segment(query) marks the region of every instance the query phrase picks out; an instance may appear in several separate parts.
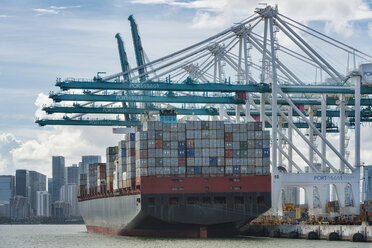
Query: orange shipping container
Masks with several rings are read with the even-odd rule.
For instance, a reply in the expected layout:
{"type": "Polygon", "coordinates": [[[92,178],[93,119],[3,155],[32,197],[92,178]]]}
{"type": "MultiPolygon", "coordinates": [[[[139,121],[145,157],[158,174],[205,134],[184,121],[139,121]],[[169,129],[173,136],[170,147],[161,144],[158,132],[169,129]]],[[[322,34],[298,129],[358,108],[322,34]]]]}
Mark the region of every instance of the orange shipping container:
{"type": "Polygon", "coordinates": [[[163,140],[157,139],[155,141],[155,148],[158,149],[159,149],[163,148],[163,140]]]}

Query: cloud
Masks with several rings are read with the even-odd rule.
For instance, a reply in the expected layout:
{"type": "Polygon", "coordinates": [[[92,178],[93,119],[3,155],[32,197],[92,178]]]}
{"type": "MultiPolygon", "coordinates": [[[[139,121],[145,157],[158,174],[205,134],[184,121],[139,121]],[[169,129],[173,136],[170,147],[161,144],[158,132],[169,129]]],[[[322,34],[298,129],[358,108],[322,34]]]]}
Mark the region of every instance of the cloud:
{"type": "Polygon", "coordinates": [[[0,174],[7,174],[13,171],[14,170],[12,160],[11,151],[14,149],[18,148],[20,145],[20,141],[16,139],[14,135],[10,133],[0,133],[0,174]]]}
{"type": "Polygon", "coordinates": [[[79,8],[82,6],[58,6],[60,7],[54,6],[50,6],[50,7],[46,9],[44,8],[33,8],[33,12],[34,11],[39,13],[38,16],[48,14],[57,14],[61,13],[61,10],[69,9],[74,8],[79,8]]]}
{"type": "Polygon", "coordinates": [[[368,32],[369,36],[371,36],[372,38],[372,22],[369,22],[368,25],[368,32]]]}
{"type": "MultiPolygon", "coordinates": [[[[308,1],[287,0],[279,2],[279,10],[282,14],[286,14],[294,19],[304,22],[313,21],[326,21],[326,31],[330,32],[334,32],[348,36],[352,35],[354,29],[353,22],[358,20],[371,19],[372,15],[372,11],[366,2],[359,0],[342,1],[334,0],[320,0],[308,1]]],[[[187,2],[174,0],[134,0],[130,3],[137,4],[165,4],[171,6],[175,6],[183,8],[195,9],[196,13],[193,22],[193,27],[198,28],[215,28],[228,25],[245,18],[250,15],[255,8],[259,7],[260,0],[253,1],[239,0],[196,0],[187,2]]],[[[267,3],[273,5],[277,4],[278,0],[268,0],[267,3]]]]}

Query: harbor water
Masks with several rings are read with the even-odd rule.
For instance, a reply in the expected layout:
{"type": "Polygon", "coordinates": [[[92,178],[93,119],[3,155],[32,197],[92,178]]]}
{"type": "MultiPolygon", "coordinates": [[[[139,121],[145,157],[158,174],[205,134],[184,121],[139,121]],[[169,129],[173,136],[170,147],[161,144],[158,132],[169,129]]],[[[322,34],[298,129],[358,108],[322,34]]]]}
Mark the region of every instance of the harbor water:
{"type": "Polygon", "coordinates": [[[344,241],[306,240],[282,239],[247,237],[239,237],[227,239],[189,239],[145,238],[115,236],[87,233],[86,229],[84,225],[0,225],[0,247],[41,248],[51,247],[56,248],[66,248],[71,247],[78,248],[107,247],[114,248],[118,247],[123,248],[129,247],[142,248],[154,247],[159,248],[187,247],[198,248],[223,248],[230,247],[239,248],[260,247],[264,248],[269,247],[298,248],[315,247],[320,248],[325,247],[336,246],[339,248],[348,247],[371,247],[371,243],[355,243],[344,241]]]}

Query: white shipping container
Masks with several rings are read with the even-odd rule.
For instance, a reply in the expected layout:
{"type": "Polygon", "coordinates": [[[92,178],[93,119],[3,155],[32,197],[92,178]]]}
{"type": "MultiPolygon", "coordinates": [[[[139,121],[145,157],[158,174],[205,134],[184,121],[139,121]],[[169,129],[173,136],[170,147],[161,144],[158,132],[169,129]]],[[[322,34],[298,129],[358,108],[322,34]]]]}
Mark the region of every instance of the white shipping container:
{"type": "Polygon", "coordinates": [[[255,158],[255,166],[258,167],[262,167],[262,158],[255,158]]]}
{"type": "Polygon", "coordinates": [[[209,151],[209,156],[212,157],[217,157],[217,149],[216,148],[212,149],[214,148],[210,148],[209,151]]]}
{"type": "Polygon", "coordinates": [[[186,160],[187,166],[195,166],[195,159],[193,158],[187,158],[187,162],[186,160]]]}
{"type": "Polygon", "coordinates": [[[226,166],[225,169],[225,174],[229,175],[232,174],[233,174],[233,167],[231,166],[226,166]]]}
{"type": "Polygon", "coordinates": [[[155,167],[155,158],[148,158],[148,167],[155,167]]]}
{"type": "Polygon", "coordinates": [[[225,146],[225,144],[224,139],[217,139],[216,144],[217,142],[217,148],[224,148],[225,146]]]}
{"type": "Polygon", "coordinates": [[[202,146],[202,140],[200,139],[195,139],[194,142],[194,147],[197,148],[201,148],[202,146]]]}
{"type": "Polygon", "coordinates": [[[202,156],[205,157],[209,157],[210,155],[210,151],[209,153],[210,149],[208,148],[203,148],[202,151],[202,156]]]}
{"type": "Polygon", "coordinates": [[[262,167],[255,167],[255,174],[258,175],[262,175],[263,171],[262,173],[262,167]]]}
{"type": "Polygon", "coordinates": [[[148,167],[148,176],[152,176],[156,175],[156,168],[154,167],[148,167]]]}
{"type": "Polygon", "coordinates": [[[241,133],[237,132],[234,131],[232,135],[233,135],[233,141],[235,142],[240,141],[240,134],[241,133]]]}
{"type": "Polygon", "coordinates": [[[217,140],[216,139],[212,139],[212,137],[209,141],[209,147],[212,148],[217,148],[217,140]]]}
{"type": "Polygon", "coordinates": [[[225,158],[223,157],[217,157],[217,166],[224,166],[225,164],[225,158]]]}
{"type": "Polygon", "coordinates": [[[260,158],[261,157],[262,159],[262,149],[255,149],[255,156],[256,158],[260,158]]]}
{"type": "Polygon", "coordinates": [[[225,166],[232,166],[233,164],[233,159],[231,158],[225,158],[225,166]]]}
{"type": "Polygon", "coordinates": [[[248,130],[247,135],[248,140],[252,140],[255,139],[255,132],[253,131],[249,131],[248,130]]]}

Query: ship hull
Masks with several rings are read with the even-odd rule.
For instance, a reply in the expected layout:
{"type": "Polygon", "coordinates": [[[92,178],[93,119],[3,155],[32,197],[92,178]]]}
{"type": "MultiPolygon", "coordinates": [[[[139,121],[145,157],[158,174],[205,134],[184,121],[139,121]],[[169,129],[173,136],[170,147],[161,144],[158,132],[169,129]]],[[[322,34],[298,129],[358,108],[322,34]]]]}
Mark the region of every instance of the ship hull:
{"type": "MultiPolygon", "coordinates": [[[[196,238],[200,237],[229,236],[236,234],[239,227],[247,223],[269,209],[271,205],[271,192],[261,192],[256,190],[253,192],[214,192],[192,193],[176,193],[172,192],[162,193],[157,192],[132,194],[85,200],[79,201],[79,208],[86,225],[88,232],[92,232],[118,235],[139,236],[176,237],[191,237],[196,238]]],[[[260,183],[264,183],[271,177],[258,177],[264,180],[260,183]]],[[[250,177],[251,181],[257,177],[250,177]]]]}

